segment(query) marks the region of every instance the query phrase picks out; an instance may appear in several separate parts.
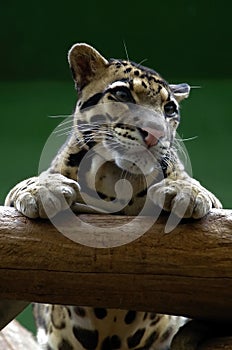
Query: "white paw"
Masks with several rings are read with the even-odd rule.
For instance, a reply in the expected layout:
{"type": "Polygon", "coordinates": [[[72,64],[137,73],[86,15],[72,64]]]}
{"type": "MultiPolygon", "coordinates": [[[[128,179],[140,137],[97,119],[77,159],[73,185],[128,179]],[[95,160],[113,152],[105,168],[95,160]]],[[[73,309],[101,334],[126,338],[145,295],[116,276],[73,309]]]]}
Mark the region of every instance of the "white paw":
{"type": "Polygon", "coordinates": [[[59,212],[68,208],[76,201],[80,189],[78,183],[59,174],[51,174],[44,172],[39,176],[30,178],[19,183],[11,190],[6,199],[5,205],[13,206],[24,215],[30,218],[46,218],[55,216],[59,212]]]}
{"type": "Polygon", "coordinates": [[[163,209],[170,212],[170,211],[176,215],[181,218],[189,218],[191,217],[196,219],[200,218],[204,216],[213,208],[221,208],[222,206],[219,200],[210,192],[201,186],[199,182],[195,180],[190,178],[185,180],[174,180],[166,178],[160,182],[150,187],[148,191],[148,195],[152,201],[163,209]]]}

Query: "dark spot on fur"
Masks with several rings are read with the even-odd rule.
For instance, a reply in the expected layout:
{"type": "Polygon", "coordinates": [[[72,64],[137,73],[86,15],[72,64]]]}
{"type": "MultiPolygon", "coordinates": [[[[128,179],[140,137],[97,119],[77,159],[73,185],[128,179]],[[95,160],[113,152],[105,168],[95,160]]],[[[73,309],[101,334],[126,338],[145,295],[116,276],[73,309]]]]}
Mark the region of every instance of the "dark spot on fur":
{"type": "Polygon", "coordinates": [[[75,306],[74,308],[74,312],[80,317],[85,317],[86,313],[85,309],[81,307],[75,306]]]}
{"type": "Polygon", "coordinates": [[[138,193],[137,194],[136,196],[141,198],[142,197],[146,196],[147,192],[147,188],[145,188],[145,189],[138,193]]]}
{"type": "Polygon", "coordinates": [[[69,318],[72,318],[71,309],[70,311],[69,307],[66,307],[66,309],[68,313],[69,318]]]}
{"type": "Polygon", "coordinates": [[[73,350],[73,346],[66,340],[64,338],[58,347],[58,350],[73,350]]]}
{"type": "Polygon", "coordinates": [[[169,327],[164,333],[161,338],[160,341],[163,342],[167,340],[169,338],[173,331],[173,328],[171,327],[169,327]]]}
{"type": "Polygon", "coordinates": [[[146,311],[144,314],[143,320],[146,320],[148,315],[148,313],[146,311]]]}
{"type": "Polygon", "coordinates": [[[109,336],[104,339],[101,346],[101,350],[113,350],[120,349],[121,345],[121,341],[119,337],[116,335],[111,336],[113,337],[109,337],[109,336]]]}
{"type": "Polygon", "coordinates": [[[145,328],[141,329],[139,329],[131,336],[127,339],[127,343],[130,350],[131,349],[139,345],[139,343],[140,343],[145,332],[145,328]]]}
{"type": "Polygon", "coordinates": [[[125,69],[124,72],[126,74],[131,72],[132,68],[130,67],[129,67],[125,69]]]}
{"type": "Polygon", "coordinates": [[[94,313],[96,317],[96,318],[100,319],[104,319],[107,315],[107,310],[104,308],[94,308],[94,313]]]}
{"type": "Polygon", "coordinates": [[[98,196],[102,199],[103,199],[103,200],[107,198],[108,196],[103,193],[99,191],[97,191],[98,196]]]}
{"type": "Polygon", "coordinates": [[[99,335],[97,330],[89,330],[74,326],[73,328],[73,332],[75,337],[84,348],[89,350],[93,350],[97,347],[99,336],[99,335]]]}
{"type": "Polygon", "coordinates": [[[64,175],[65,176],[69,178],[71,177],[71,172],[69,170],[65,170],[64,175]]]}
{"type": "Polygon", "coordinates": [[[136,317],[136,313],[137,315],[136,311],[128,311],[124,319],[125,323],[128,324],[132,324],[130,323],[134,322],[134,321],[136,317]]]}
{"type": "Polygon", "coordinates": [[[121,62],[116,62],[118,63],[115,63],[116,68],[120,68],[121,66],[121,62]]]}
{"type": "Polygon", "coordinates": [[[137,70],[135,70],[134,73],[135,76],[139,76],[140,74],[141,73],[137,70]]]}
{"type": "Polygon", "coordinates": [[[119,337],[117,335],[113,335],[111,338],[111,347],[113,350],[116,349],[120,349],[121,345],[121,341],[119,337]]]}
{"type": "Polygon", "coordinates": [[[147,88],[147,84],[143,81],[142,82],[142,86],[146,89],[147,88]]]}
{"type": "Polygon", "coordinates": [[[67,165],[73,167],[79,166],[80,163],[83,158],[87,152],[88,151],[83,149],[77,153],[73,153],[69,155],[69,157],[67,161],[67,165]]]}
{"type": "Polygon", "coordinates": [[[160,321],[161,316],[159,316],[157,315],[155,319],[150,323],[150,326],[154,326],[156,324],[160,321]]]}
{"type": "Polygon", "coordinates": [[[146,341],[145,343],[145,347],[148,348],[150,348],[153,344],[158,338],[159,335],[155,330],[149,337],[146,341]]]}
{"type": "Polygon", "coordinates": [[[156,318],[157,314],[155,313],[150,313],[150,320],[154,320],[156,318]]]}
{"type": "Polygon", "coordinates": [[[111,350],[110,337],[108,337],[104,339],[101,346],[101,350],[111,350]]]}

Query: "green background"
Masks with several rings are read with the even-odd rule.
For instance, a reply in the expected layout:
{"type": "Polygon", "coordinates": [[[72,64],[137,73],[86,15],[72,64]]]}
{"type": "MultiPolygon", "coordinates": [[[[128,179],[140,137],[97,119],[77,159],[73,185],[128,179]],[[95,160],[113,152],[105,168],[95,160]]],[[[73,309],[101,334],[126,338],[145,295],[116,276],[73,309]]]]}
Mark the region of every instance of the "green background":
{"type": "MultiPolygon", "coordinates": [[[[0,195],[1,205],[10,188],[20,180],[38,173],[38,164],[44,144],[54,128],[62,119],[49,118],[49,116],[71,114],[75,104],[76,96],[67,62],[67,51],[74,42],[86,42],[93,45],[108,58],[126,58],[125,42],[130,59],[139,62],[146,59],[143,64],[156,69],[170,82],[188,82],[191,86],[202,86],[193,90],[189,99],[182,104],[182,124],[179,130],[179,136],[185,138],[198,137],[185,143],[190,157],[194,176],[219,197],[226,208],[231,208],[231,174],[232,167],[230,159],[232,121],[231,123],[232,82],[231,17],[232,1],[172,0],[154,1],[97,1],[81,2],[76,0],[63,2],[51,1],[9,1],[0,4],[0,73],[1,149],[0,195]]],[[[33,326],[29,310],[19,318],[32,330],[33,326]]]]}

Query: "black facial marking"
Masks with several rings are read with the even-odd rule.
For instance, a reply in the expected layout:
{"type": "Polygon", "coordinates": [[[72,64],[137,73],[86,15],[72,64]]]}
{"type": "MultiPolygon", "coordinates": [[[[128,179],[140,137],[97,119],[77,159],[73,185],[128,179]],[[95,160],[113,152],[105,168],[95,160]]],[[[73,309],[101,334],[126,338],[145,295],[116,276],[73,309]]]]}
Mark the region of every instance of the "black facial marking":
{"type": "MultiPolygon", "coordinates": [[[[89,148],[93,148],[96,144],[96,141],[93,140],[93,136],[94,138],[93,133],[94,133],[90,128],[89,130],[83,131],[83,138],[85,142],[86,146],[87,144],[89,148]]],[[[96,130],[95,132],[97,132],[96,130]]]]}
{"type": "Polygon", "coordinates": [[[96,105],[97,105],[97,104],[102,97],[103,95],[103,93],[96,93],[95,95],[91,96],[88,100],[83,103],[80,109],[80,111],[82,111],[87,108],[92,107],[96,105]]]}
{"type": "Polygon", "coordinates": [[[136,317],[136,313],[137,315],[136,311],[128,311],[124,319],[125,323],[128,324],[132,324],[130,323],[134,322],[134,321],[136,317]]]}
{"type": "Polygon", "coordinates": [[[145,328],[137,330],[134,334],[127,339],[128,348],[131,349],[139,345],[139,343],[140,343],[145,332],[145,328]]]}
{"type": "Polygon", "coordinates": [[[112,101],[117,102],[117,99],[110,95],[106,98],[108,98],[108,100],[112,101]]]}
{"type": "Polygon", "coordinates": [[[73,346],[66,340],[64,338],[60,344],[59,343],[58,350],[74,350],[73,346]]]}
{"type": "Polygon", "coordinates": [[[68,159],[67,161],[67,165],[73,167],[79,166],[79,165],[81,161],[88,151],[83,149],[77,153],[70,154],[68,159]]]}
{"type": "Polygon", "coordinates": [[[126,74],[131,72],[132,68],[130,67],[129,67],[125,69],[124,72],[126,74]]]}
{"type": "Polygon", "coordinates": [[[96,318],[100,319],[104,319],[107,315],[107,310],[104,308],[94,308],[94,313],[96,317],[96,318]]]}
{"type": "Polygon", "coordinates": [[[74,308],[74,312],[80,317],[85,317],[86,313],[85,309],[81,307],[75,306],[74,308]]]}
{"type": "Polygon", "coordinates": [[[73,329],[73,333],[75,337],[85,349],[89,350],[93,350],[96,349],[98,343],[99,335],[97,330],[89,330],[74,326],[73,329]]]}

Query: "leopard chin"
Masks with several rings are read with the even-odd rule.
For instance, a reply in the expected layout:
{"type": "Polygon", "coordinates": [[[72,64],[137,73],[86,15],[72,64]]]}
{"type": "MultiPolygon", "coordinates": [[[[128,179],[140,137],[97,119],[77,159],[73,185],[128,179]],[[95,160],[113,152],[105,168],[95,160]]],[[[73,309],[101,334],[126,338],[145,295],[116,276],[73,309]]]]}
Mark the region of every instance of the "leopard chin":
{"type": "Polygon", "coordinates": [[[121,156],[115,157],[115,162],[117,166],[123,170],[133,174],[137,174],[140,175],[142,174],[146,176],[147,175],[151,174],[154,170],[159,168],[160,166],[158,162],[154,157],[149,151],[141,151],[143,152],[138,152],[129,154],[128,152],[127,156],[126,158],[124,153],[123,159],[121,156]]]}

